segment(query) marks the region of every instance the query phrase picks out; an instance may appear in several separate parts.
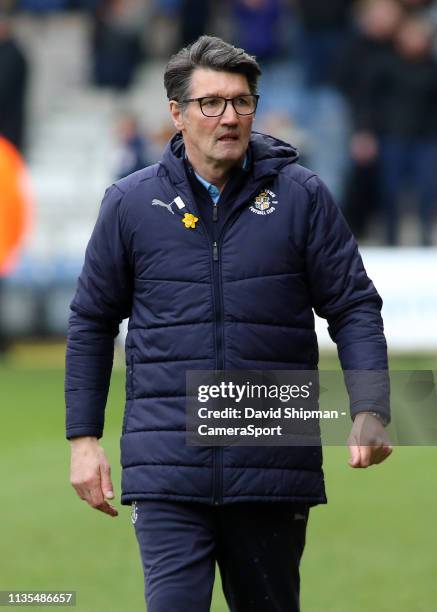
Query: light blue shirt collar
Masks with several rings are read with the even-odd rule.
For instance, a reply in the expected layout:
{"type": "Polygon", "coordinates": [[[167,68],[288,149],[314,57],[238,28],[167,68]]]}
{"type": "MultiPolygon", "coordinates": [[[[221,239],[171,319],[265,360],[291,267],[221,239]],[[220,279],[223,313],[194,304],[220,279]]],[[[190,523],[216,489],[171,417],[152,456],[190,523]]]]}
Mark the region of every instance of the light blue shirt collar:
{"type": "MultiPolygon", "coordinates": [[[[221,193],[219,189],[214,185],[205,180],[205,179],[195,172],[194,173],[198,181],[205,187],[209,194],[215,205],[218,203],[221,193]]],[[[247,153],[242,166],[243,170],[248,170],[248,158],[247,153]]]]}
{"type": "Polygon", "coordinates": [[[214,203],[215,204],[217,204],[221,194],[219,188],[212,184],[207,181],[198,174],[195,171],[194,173],[198,181],[205,187],[214,203]]]}

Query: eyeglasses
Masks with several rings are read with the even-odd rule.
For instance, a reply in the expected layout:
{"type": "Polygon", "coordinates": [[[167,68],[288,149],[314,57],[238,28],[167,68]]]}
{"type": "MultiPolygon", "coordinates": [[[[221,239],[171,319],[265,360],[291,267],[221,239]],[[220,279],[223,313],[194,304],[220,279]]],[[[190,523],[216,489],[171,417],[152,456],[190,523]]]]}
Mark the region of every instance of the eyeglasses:
{"type": "Polygon", "coordinates": [[[259,95],[249,94],[245,94],[231,98],[227,98],[216,96],[203,97],[187,99],[179,101],[180,105],[191,102],[198,102],[203,115],[209,117],[217,117],[223,115],[226,109],[228,102],[231,102],[235,112],[239,115],[245,116],[254,114],[256,110],[259,98],[259,95]]]}

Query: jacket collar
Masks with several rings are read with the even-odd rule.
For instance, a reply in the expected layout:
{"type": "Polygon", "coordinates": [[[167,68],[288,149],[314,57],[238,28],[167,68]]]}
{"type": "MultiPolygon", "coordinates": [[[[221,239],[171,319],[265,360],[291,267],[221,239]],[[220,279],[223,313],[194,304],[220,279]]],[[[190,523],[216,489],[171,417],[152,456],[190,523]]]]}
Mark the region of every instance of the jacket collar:
{"type": "MultiPolygon", "coordinates": [[[[261,179],[277,175],[282,168],[291,163],[295,163],[299,157],[297,150],[290,145],[273,137],[256,132],[252,132],[249,144],[249,149],[248,154],[251,161],[251,180],[256,183],[261,179]]],[[[176,133],[168,143],[164,151],[161,164],[165,169],[170,178],[171,182],[176,186],[187,180],[184,161],[185,155],[185,148],[183,138],[181,133],[176,133]]]]}

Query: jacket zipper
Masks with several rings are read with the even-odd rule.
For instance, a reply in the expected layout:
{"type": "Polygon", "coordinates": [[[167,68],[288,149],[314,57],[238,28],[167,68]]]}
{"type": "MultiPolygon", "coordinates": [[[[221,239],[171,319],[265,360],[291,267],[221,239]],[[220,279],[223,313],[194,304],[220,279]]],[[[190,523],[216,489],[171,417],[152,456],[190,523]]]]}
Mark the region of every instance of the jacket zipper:
{"type": "MultiPolygon", "coordinates": [[[[222,228],[218,239],[211,242],[206,226],[201,217],[199,220],[204,233],[212,251],[213,288],[214,300],[215,326],[216,370],[224,370],[224,328],[221,285],[220,245],[225,233],[225,229],[230,225],[230,221],[234,222],[243,211],[244,206],[242,204],[227,220],[225,224],[222,228]]],[[[213,449],[213,488],[212,501],[213,505],[220,505],[222,502],[223,458],[223,447],[215,446],[213,449]]],[[[214,204],[213,211],[213,221],[218,221],[218,207],[214,204]]],[[[251,200],[258,192],[261,187],[260,185],[245,201],[251,200]]]]}
{"type": "MultiPolygon", "coordinates": [[[[223,328],[223,310],[221,306],[220,269],[219,250],[217,240],[212,243],[213,267],[214,306],[215,312],[216,370],[224,370],[223,347],[223,338],[222,334],[223,328]]],[[[213,505],[219,505],[222,500],[222,482],[223,460],[223,450],[221,446],[213,447],[213,465],[214,469],[213,476],[213,505]]]]}
{"type": "MultiPolygon", "coordinates": [[[[221,276],[220,249],[221,242],[225,233],[225,229],[230,226],[230,221],[234,222],[242,212],[244,207],[240,206],[236,212],[228,218],[225,224],[222,228],[219,237],[212,244],[213,266],[214,303],[215,313],[216,362],[217,370],[225,370],[224,349],[224,319],[221,276]]],[[[222,501],[223,475],[223,446],[213,447],[213,496],[212,500],[214,505],[220,505],[222,501]]],[[[217,221],[217,206],[213,207],[213,221],[217,221]]],[[[254,195],[259,191],[254,191],[254,195]]],[[[248,199],[252,199],[251,195],[248,199]]]]}

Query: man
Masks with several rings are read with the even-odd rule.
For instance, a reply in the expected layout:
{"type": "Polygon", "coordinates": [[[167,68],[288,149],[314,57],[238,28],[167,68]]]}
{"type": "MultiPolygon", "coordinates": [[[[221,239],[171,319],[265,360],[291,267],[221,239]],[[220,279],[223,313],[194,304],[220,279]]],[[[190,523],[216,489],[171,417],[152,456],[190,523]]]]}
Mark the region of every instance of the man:
{"type": "MultiPolygon", "coordinates": [[[[297,164],[297,151],[283,142],[252,132],[259,67],[254,58],[215,37],[204,36],[169,60],[164,79],[176,133],[168,145],[161,162],[117,182],[107,191],[89,246],[72,309],[67,352],[67,434],[72,446],[71,482],[82,500],[113,517],[118,513],[108,500],[114,497],[107,459],[97,440],[103,434],[104,411],[112,365],[114,337],[123,318],[130,317],[126,348],[127,369],[126,406],[121,443],[123,504],[133,503],[133,516],[144,568],[148,612],[206,612],[210,606],[216,559],[219,564],[225,595],[232,612],[299,610],[299,564],[304,546],[308,507],[326,502],[320,447],[221,447],[187,446],[185,442],[185,387],[187,370],[317,369],[318,356],[312,307],[328,320],[344,369],[386,369],[387,355],[380,314],[381,300],[363,268],[356,244],[323,183],[312,173],[297,164]]],[[[354,418],[359,411],[374,411],[375,444],[366,448],[354,442],[364,414],[354,419],[350,465],[362,468],[384,460],[392,450],[381,441],[385,408],[370,404],[351,407],[354,418]]]]}

